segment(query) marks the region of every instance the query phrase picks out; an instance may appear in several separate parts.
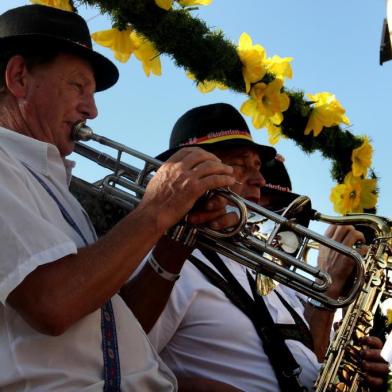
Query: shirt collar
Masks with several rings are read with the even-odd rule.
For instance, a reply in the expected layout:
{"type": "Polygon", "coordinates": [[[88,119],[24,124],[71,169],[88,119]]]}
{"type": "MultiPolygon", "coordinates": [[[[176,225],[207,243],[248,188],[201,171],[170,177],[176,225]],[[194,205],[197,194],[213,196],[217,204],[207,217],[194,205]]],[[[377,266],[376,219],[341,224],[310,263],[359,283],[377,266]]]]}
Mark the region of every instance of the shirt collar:
{"type": "Polygon", "coordinates": [[[29,166],[35,171],[40,173],[45,176],[64,177],[62,178],[69,184],[72,169],[76,164],[72,161],[62,158],[56,146],[35,139],[5,128],[0,127],[0,135],[2,146],[10,155],[29,166]]]}

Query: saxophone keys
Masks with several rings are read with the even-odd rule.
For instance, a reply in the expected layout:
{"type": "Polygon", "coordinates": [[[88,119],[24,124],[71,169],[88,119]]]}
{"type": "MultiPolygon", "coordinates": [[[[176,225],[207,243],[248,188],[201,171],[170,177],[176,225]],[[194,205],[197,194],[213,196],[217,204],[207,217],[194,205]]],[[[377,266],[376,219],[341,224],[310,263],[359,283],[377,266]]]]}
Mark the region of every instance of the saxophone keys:
{"type": "Polygon", "coordinates": [[[334,392],[350,392],[350,386],[342,382],[339,383],[335,385],[335,389],[334,392]]]}
{"type": "Polygon", "coordinates": [[[354,340],[357,342],[361,341],[362,339],[368,335],[372,327],[372,322],[370,322],[366,320],[366,323],[363,323],[356,326],[354,330],[354,340]]]}
{"type": "Polygon", "coordinates": [[[367,335],[366,330],[367,332],[368,328],[363,326],[359,326],[361,327],[355,329],[355,340],[359,341],[363,339],[367,335]]]}
{"type": "Polygon", "coordinates": [[[352,364],[354,367],[354,364],[358,364],[360,360],[360,353],[362,349],[362,347],[360,346],[352,345],[348,345],[345,351],[349,358],[350,362],[348,364],[342,365],[344,366],[348,366],[352,364]]]}
{"type": "Polygon", "coordinates": [[[345,364],[341,366],[339,373],[339,381],[352,384],[351,383],[351,381],[356,371],[356,369],[353,364],[349,363],[345,363],[345,364]]]}
{"type": "Polygon", "coordinates": [[[260,273],[258,273],[256,277],[256,288],[259,295],[263,296],[268,295],[271,291],[277,287],[277,282],[275,281],[271,278],[260,273]]]}
{"type": "Polygon", "coordinates": [[[379,278],[381,277],[375,276],[373,278],[372,276],[371,284],[376,287],[380,286],[382,282],[383,281],[379,278]]]}
{"type": "Polygon", "coordinates": [[[362,311],[360,318],[361,322],[365,325],[369,327],[372,327],[373,325],[373,318],[374,320],[373,314],[369,311],[362,311]]]}
{"type": "Polygon", "coordinates": [[[387,261],[383,259],[378,259],[377,262],[377,267],[381,269],[383,269],[387,268],[387,261]]]}

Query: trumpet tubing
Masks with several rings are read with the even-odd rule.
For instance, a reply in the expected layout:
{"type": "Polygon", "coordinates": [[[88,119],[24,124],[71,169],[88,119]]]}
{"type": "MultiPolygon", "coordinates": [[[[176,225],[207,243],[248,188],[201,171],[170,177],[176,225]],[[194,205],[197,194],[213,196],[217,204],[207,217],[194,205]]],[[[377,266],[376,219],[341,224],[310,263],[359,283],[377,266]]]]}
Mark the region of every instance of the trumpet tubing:
{"type": "MultiPolygon", "coordinates": [[[[213,230],[205,226],[188,226],[185,221],[181,222],[172,229],[172,237],[194,243],[198,247],[214,250],[254,270],[258,275],[265,275],[298,291],[320,302],[328,308],[336,308],[346,306],[354,300],[362,286],[364,275],[364,267],[362,258],[356,251],[298,224],[293,218],[285,216],[286,212],[300,211],[310,200],[304,196],[299,197],[280,215],[247,200],[226,189],[215,189],[209,196],[218,194],[224,197],[239,210],[240,220],[235,227],[222,231],[213,230]],[[348,257],[353,262],[356,277],[352,288],[345,298],[334,299],[325,294],[332,281],[329,274],[284,251],[284,247],[277,246],[276,241],[282,230],[293,233],[306,241],[315,241],[348,257]],[[275,227],[271,236],[267,240],[254,235],[255,223],[272,221],[275,227]]],[[[76,141],[75,152],[114,172],[92,186],[97,194],[101,193],[122,207],[132,209],[139,203],[151,178],[153,172],[158,170],[162,162],[127,146],[96,134],[83,123],[75,125],[73,137],[76,141]],[[94,149],[78,140],[85,141],[92,140],[117,151],[116,158],[94,149]],[[144,168],[140,170],[122,161],[123,153],[138,158],[145,162],[144,168]]],[[[344,217],[327,217],[312,211],[312,219],[316,216],[330,220],[337,224],[348,224],[344,217]]],[[[360,221],[367,221],[367,217],[360,216],[360,221]]]]}

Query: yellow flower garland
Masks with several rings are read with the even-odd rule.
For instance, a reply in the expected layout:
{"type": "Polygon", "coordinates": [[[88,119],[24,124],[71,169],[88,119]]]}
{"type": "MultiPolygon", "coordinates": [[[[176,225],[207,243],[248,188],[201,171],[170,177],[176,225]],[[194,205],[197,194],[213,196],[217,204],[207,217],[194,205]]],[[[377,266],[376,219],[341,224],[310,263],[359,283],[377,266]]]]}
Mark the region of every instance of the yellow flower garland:
{"type": "MultiPolygon", "coordinates": [[[[254,45],[251,38],[247,33],[242,33],[237,48],[238,57],[242,64],[242,72],[246,93],[250,96],[241,107],[241,113],[252,117],[253,125],[257,128],[266,127],[270,143],[275,144],[283,137],[287,137],[286,133],[288,124],[284,124],[285,135],[282,130],[283,113],[290,107],[290,95],[285,92],[283,84],[285,78],[292,78],[291,58],[275,56],[267,58],[265,49],[259,44],[254,45]]],[[[371,165],[373,149],[366,137],[358,148],[353,148],[351,156],[352,171],[345,176],[343,184],[339,184],[332,189],[330,198],[334,205],[336,211],[341,213],[356,212],[375,207],[377,199],[376,188],[376,179],[365,179],[371,165]]],[[[92,37],[96,42],[113,50],[115,58],[122,62],[128,61],[133,52],[142,63],[144,71],[147,76],[151,74],[161,75],[161,66],[159,55],[153,43],[127,25],[120,30],[114,29],[93,33],[92,37]]],[[[342,106],[332,93],[323,92],[309,96],[309,115],[302,111],[309,118],[303,131],[306,136],[313,134],[313,137],[318,137],[325,127],[331,129],[342,124],[350,124],[342,106]]],[[[213,0],[154,0],[157,6],[169,11],[175,2],[182,8],[200,5],[209,5],[213,0]]],[[[73,2],[69,0],[29,0],[33,3],[46,5],[70,11],[74,9],[73,2]]],[[[197,87],[203,93],[209,92],[216,88],[224,89],[228,88],[219,81],[213,80],[198,80],[197,87]]],[[[350,139],[351,146],[355,139],[350,139]]],[[[227,85],[231,86],[230,79],[227,85]]],[[[290,132],[296,129],[291,127],[290,132]]],[[[193,75],[187,76],[194,79],[193,75]]]]}

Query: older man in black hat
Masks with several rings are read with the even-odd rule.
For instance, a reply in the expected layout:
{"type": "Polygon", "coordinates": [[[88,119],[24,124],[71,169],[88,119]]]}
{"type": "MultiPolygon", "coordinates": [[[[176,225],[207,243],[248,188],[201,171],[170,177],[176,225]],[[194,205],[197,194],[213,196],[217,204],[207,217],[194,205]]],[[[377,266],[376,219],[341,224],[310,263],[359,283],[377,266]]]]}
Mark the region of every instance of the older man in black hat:
{"type": "MultiPolygon", "coordinates": [[[[149,332],[149,338],[164,360],[175,373],[183,390],[198,391],[303,391],[303,385],[311,390],[319,370],[318,354],[321,361],[329,336],[333,313],[323,308],[309,308],[307,320],[304,315],[306,304],[306,297],[281,284],[263,298],[256,294],[256,285],[253,271],[227,257],[203,248],[194,250],[190,249],[174,253],[167,239],[161,239],[149,257],[147,262],[160,269],[168,285],[176,280],[171,296],[162,314],[154,325],[153,318],[145,319],[141,313],[143,308],[135,303],[134,311],[149,332]],[[184,259],[188,253],[188,260],[184,265],[184,259]]],[[[230,189],[251,201],[279,209],[298,195],[290,193],[291,183],[284,165],[273,148],[257,144],[253,141],[246,123],[238,111],[231,105],[220,103],[194,108],[182,115],[174,126],[170,140],[170,148],[157,158],[165,160],[181,148],[188,148],[196,145],[216,154],[223,162],[233,167],[236,182],[230,189]],[[268,187],[264,175],[268,178],[268,187]]],[[[389,369],[380,356],[379,350],[367,350],[364,357],[370,364],[370,376],[375,385],[379,385],[389,369]]],[[[346,227],[339,229],[339,240],[350,246],[364,237],[358,231],[346,227]]],[[[338,270],[344,276],[334,282],[333,289],[338,291],[349,272],[342,273],[342,255],[332,258],[338,270]]],[[[142,304],[144,308],[150,306],[150,296],[142,304]]],[[[332,257],[331,252],[326,251],[325,258],[332,257]]],[[[146,271],[142,269],[139,276],[145,277],[146,271]]]]}
{"type": "MultiPolygon", "coordinates": [[[[177,388],[176,379],[159,358],[127,305],[127,292],[117,295],[131,273],[163,233],[184,216],[200,196],[210,189],[233,185],[232,170],[213,155],[198,149],[177,152],[158,172],[147,188],[145,196],[137,208],[127,216],[106,236],[98,240],[84,211],[68,190],[71,163],[64,158],[73,151],[74,145],[71,135],[74,125],[98,115],[93,93],[109,88],[118,80],[118,71],[110,61],[92,50],[90,35],[85,21],[77,14],[41,5],[31,5],[13,9],[0,16],[0,82],[1,86],[0,131],[0,229],[2,244],[0,255],[0,389],[14,391],[171,391],[177,388]]],[[[153,273],[149,280],[153,285],[163,278],[151,268],[153,273]]],[[[137,294],[147,296],[150,288],[142,285],[137,294]]],[[[219,224],[222,212],[214,212],[214,220],[219,224]]]]}

